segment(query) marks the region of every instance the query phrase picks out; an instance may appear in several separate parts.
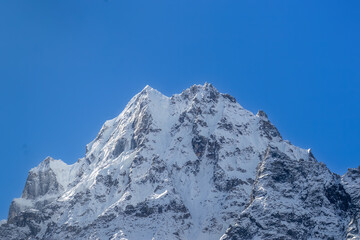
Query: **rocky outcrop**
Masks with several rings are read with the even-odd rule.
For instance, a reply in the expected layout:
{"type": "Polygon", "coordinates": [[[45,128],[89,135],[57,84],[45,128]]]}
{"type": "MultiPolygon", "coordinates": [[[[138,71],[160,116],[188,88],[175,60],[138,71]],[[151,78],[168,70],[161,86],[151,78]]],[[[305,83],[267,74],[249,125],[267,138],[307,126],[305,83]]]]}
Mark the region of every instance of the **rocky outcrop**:
{"type": "Polygon", "coordinates": [[[226,233],[221,239],[225,240],[228,239],[345,239],[346,232],[344,230],[349,222],[349,210],[351,206],[351,198],[342,186],[339,176],[330,172],[324,164],[316,162],[310,154],[305,158],[296,159],[292,158],[275,147],[269,146],[263,160],[259,163],[257,174],[252,193],[251,201],[249,205],[241,214],[237,221],[228,229],[226,233]]]}
{"type": "Polygon", "coordinates": [[[350,221],[347,227],[346,234],[347,232],[346,239],[360,239],[360,165],[358,168],[354,169],[348,169],[347,173],[342,177],[342,184],[345,190],[350,196],[352,203],[350,210],[349,208],[350,221]]]}

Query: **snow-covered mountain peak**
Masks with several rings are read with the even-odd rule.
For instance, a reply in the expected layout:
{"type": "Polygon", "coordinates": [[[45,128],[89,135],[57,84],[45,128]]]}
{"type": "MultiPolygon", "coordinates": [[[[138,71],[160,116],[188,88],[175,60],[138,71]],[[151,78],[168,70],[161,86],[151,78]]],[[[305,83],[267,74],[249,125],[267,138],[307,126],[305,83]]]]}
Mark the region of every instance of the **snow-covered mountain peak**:
{"type": "Polygon", "coordinates": [[[221,93],[208,82],[203,85],[194,85],[181,93],[168,97],[148,86],[132,98],[121,113],[116,117],[105,122],[96,138],[86,146],[86,155],[74,164],[68,165],[59,160],[48,158],[30,171],[22,197],[14,200],[10,208],[8,221],[0,224],[0,237],[7,239],[141,239],[260,239],[320,239],[339,239],[346,235],[351,239],[357,239],[358,216],[353,214],[356,210],[356,202],[359,197],[357,188],[360,177],[357,169],[353,169],[341,179],[329,171],[324,164],[318,163],[310,151],[293,146],[289,141],[284,141],[276,127],[272,124],[264,112],[260,111],[255,115],[245,109],[230,95],[221,93]],[[318,231],[309,228],[314,225],[321,226],[318,231]]]}
{"type": "Polygon", "coordinates": [[[152,87],[148,85],[147,84],[141,92],[147,91],[151,91],[156,90],[152,88],[152,87]]]}
{"type": "MultiPolygon", "coordinates": [[[[207,98],[210,100],[217,100],[218,97],[220,93],[219,92],[212,84],[205,83],[204,85],[194,85],[189,88],[185,90],[180,94],[184,99],[193,100],[197,99],[198,100],[202,99],[207,98]]],[[[173,95],[176,96],[178,95],[173,95]]]]}
{"type": "Polygon", "coordinates": [[[30,172],[36,173],[41,172],[43,172],[51,169],[52,170],[56,171],[60,169],[62,169],[68,167],[68,165],[61,160],[57,160],[49,156],[48,156],[36,167],[31,169],[30,172]]]}
{"type": "Polygon", "coordinates": [[[166,97],[166,96],[162,94],[162,93],[148,85],[146,85],[142,91],[134,97],[139,96],[147,96],[147,98],[151,98],[151,97],[159,95],[165,97],[166,97]]]}

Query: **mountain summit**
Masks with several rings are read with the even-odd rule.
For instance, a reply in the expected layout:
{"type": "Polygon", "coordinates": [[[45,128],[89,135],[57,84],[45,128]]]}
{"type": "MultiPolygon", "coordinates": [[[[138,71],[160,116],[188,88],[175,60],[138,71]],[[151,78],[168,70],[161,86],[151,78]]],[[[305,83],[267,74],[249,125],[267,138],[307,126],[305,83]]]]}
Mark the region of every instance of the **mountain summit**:
{"type": "Polygon", "coordinates": [[[70,166],[49,156],[38,166],[30,170],[21,198],[12,200],[7,221],[0,222],[0,239],[41,239],[45,240],[66,239],[119,239],[139,240],[152,239],[156,240],[187,239],[191,240],[278,239],[359,239],[360,195],[360,169],[351,169],[342,177],[333,173],[323,164],[318,162],[310,151],[292,145],[289,141],[283,140],[278,130],[270,121],[265,112],[260,111],[255,115],[245,109],[230,95],[219,93],[211,84],[195,85],[179,94],[168,97],[148,86],[132,98],[120,115],[104,124],[96,138],[86,146],[86,156],[70,166]]]}

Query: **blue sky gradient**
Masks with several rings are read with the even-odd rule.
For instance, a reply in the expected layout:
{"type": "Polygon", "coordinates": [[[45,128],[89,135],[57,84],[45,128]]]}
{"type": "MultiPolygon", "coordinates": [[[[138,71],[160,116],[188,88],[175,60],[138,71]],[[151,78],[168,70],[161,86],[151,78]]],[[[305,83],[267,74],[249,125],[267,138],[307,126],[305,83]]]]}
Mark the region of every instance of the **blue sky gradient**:
{"type": "Polygon", "coordinates": [[[6,218],[12,198],[20,197],[29,170],[37,165],[48,155],[72,163],[84,156],[86,144],[94,138],[105,120],[113,118],[120,113],[128,101],[147,84],[169,96],[195,84],[211,83],[222,92],[231,93],[243,107],[255,113],[262,108],[280,131],[284,138],[303,148],[311,148],[318,160],[324,162],[333,171],[342,175],[349,167],[357,167],[360,163],[357,151],[360,147],[359,135],[360,101],[360,1],[253,1],[214,1],[210,0],[198,1],[189,0],[175,1],[70,0],[52,1],[5,0],[0,2],[0,131],[1,135],[0,144],[0,219],[6,218]]]}

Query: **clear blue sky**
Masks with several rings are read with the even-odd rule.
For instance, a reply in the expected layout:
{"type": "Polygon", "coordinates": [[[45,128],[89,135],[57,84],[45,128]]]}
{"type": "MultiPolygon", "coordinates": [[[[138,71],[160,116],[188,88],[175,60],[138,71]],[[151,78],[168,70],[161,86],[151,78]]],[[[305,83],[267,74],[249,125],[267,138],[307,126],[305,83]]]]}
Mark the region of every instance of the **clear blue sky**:
{"type": "Polygon", "coordinates": [[[210,82],[222,92],[230,93],[246,108],[256,113],[259,108],[265,110],[284,137],[300,147],[311,148],[319,161],[325,162],[332,171],[342,174],[350,167],[357,167],[360,163],[359,153],[360,113],[360,1],[258,1],[254,0],[240,1],[183,0],[179,1],[79,0],[44,1],[36,0],[1,0],[0,5],[0,134],[0,219],[7,217],[8,208],[13,198],[20,196],[29,170],[37,165],[48,155],[72,163],[84,156],[86,144],[94,138],[105,120],[113,118],[120,113],[130,98],[148,84],[167,95],[178,93],[195,83],[210,82]]]}

